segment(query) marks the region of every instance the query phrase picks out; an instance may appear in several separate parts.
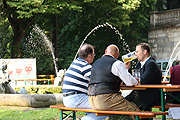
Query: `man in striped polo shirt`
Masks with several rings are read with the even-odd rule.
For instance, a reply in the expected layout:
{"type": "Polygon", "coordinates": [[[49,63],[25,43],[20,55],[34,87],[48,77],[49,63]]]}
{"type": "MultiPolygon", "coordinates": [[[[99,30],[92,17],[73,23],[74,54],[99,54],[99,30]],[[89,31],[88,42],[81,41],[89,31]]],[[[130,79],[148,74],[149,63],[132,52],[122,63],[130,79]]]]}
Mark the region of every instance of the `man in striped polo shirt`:
{"type": "MultiPolygon", "coordinates": [[[[91,71],[91,67],[93,67],[89,64],[92,63],[94,59],[94,48],[92,45],[88,44],[83,44],[79,51],[79,57],[75,60],[72,63],[66,72],[64,78],[62,92],[63,90],[63,102],[66,107],[77,108],[91,108],[89,104],[87,92],[88,90],[88,84],[90,79],[91,71]]],[[[80,119],[83,120],[101,120],[106,118],[108,116],[97,116],[93,113],[89,113],[88,115],[80,119]]]]}

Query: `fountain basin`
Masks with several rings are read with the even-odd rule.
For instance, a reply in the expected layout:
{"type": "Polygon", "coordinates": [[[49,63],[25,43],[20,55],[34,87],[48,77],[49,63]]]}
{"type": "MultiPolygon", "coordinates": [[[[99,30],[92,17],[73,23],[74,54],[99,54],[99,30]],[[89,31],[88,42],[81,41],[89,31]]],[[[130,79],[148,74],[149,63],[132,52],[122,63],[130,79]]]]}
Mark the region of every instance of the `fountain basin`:
{"type": "Polygon", "coordinates": [[[31,107],[35,108],[42,107],[49,107],[47,106],[54,105],[63,104],[62,95],[63,94],[40,94],[36,95],[22,94],[1,94],[0,97],[0,106],[12,106],[27,107],[31,107]]]}

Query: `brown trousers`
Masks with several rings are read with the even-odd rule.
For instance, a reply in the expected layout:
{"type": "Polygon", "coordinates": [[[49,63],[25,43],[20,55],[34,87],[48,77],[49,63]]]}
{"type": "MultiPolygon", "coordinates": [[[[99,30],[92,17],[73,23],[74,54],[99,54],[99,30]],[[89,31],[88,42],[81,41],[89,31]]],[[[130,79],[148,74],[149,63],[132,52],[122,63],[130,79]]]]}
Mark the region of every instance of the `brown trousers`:
{"type": "Polygon", "coordinates": [[[107,110],[122,111],[136,111],[138,107],[135,104],[128,101],[120,94],[122,93],[117,93],[113,94],[105,94],[93,96],[89,96],[89,101],[90,105],[93,109],[102,110],[107,110]]]}

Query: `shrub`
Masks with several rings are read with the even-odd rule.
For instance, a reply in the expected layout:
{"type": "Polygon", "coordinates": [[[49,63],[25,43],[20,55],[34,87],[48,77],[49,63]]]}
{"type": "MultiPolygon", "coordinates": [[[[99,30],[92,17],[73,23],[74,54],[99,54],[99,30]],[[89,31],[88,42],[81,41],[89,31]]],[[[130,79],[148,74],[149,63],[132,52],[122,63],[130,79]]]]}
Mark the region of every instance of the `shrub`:
{"type": "MultiPolygon", "coordinates": [[[[62,86],[26,86],[22,88],[25,88],[28,94],[53,94],[62,93],[62,86]]],[[[21,90],[19,89],[23,87],[21,87],[16,87],[15,90],[17,91],[21,90]]]]}

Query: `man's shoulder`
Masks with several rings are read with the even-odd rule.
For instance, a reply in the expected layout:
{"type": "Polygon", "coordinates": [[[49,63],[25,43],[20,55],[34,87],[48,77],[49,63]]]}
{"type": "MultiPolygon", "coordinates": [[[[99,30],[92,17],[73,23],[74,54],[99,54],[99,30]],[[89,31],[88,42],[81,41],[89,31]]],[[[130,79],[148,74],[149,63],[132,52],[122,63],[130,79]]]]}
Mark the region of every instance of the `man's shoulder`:
{"type": "Polygon", "coordinates": [[[118,60],[117,59],[113,57],[108,55],[105,55],[95,61],[94,63],[105,62],[107,62],[114,61],[112,62],[116,61],[120,61],[118,60]]]}
{"type": "Polygon", "coordinates": [[[175,72],[176,70],[176,74],[178,72],[179,74],[180,70],[180,65],[176,65],[172,68],[172,72],[175,72]]]}
{"type": "Polygon", "coordinates": [[[150,57],[146,62],[147,64],[151,63],[155,63],[156,65],[156,60],[152,57],[150,57]]]}
{"type": "Polygon", "coordinates": [[[180,67],[180,65],[175,65],[173,68],[179,69],[180,67]]]}
{"type": "Polygon", "coordinates": [[[154,67],[158,66],[154,58],[149,58],[146,62],[143,67],[145,67],[146,68],[152,66],[150,67],[154,67]]]}
{"type": "Polygon", "coordinates": [[[72,65],[74,65],[82,67],[89,65],[90,65],[87,61],[81,58],[80,60],[79,58],[75,60],[72,62],[72,65]]]}

